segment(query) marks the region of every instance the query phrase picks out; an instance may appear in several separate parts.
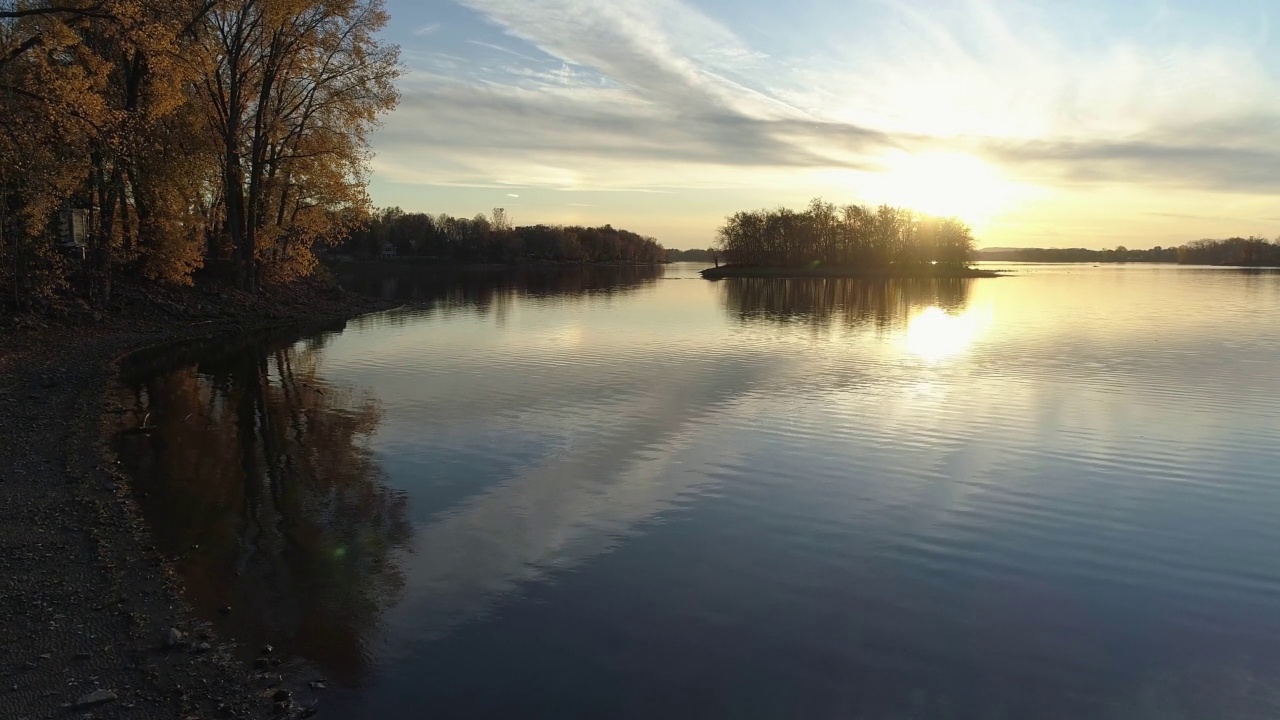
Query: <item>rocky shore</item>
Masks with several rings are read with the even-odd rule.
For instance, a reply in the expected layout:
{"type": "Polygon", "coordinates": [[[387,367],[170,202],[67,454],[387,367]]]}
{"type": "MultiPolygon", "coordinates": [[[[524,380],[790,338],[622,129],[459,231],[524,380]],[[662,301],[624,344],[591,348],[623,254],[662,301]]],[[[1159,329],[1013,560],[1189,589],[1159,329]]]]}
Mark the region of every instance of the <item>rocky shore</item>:
{"type": "Polygon", "coordinates": [[[318,282],[271,289],[253,297],[222,287],[176,289],[141,286],[119,288],[112,307],[101,313],[74,302],[47,308],[37,315],[0,317],[0,565],[0,718],[232,718],[309,717],[321,709],[314,679],[301,668],[281,667],[267,649],[253,668],[233,658],[231,645],[194,620],[183,600],[180,580],[149,540],[148,531],[131,498],[128,482],[116,469],[105,442],[110,421],[104,399],[121,357],[144,347],[278,325],[349,317],[386,308],[383,303],[318,282]]]}

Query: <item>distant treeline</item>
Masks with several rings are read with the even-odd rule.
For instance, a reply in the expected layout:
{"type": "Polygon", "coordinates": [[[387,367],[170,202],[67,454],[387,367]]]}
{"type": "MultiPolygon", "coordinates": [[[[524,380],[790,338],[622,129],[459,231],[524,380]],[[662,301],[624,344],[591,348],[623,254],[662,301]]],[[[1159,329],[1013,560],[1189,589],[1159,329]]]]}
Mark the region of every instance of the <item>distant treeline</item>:
{"type": "Polygon", "coordinates": [[[1241,238],[1237,237],[1224,240],[1199,240],[1178,248],[1178,262],[1186,264],[1248,266],[1280,266],[1280,243],[1257,237],[1241,238]]]}
{"type": "Polygon", "coordinates": [[[936,217],[885,205],[875,208],[853,204],[839,207],[815,198],[805,210],[799,212],[784,208],[738,213],[727,218],[718,235],[718,246],[729,263],[768,267],[797,267],[814,264],[871,269],[902,268],[934,263],[947,266],[965,266],[972,260],[973,240],[969,227],[957,219],[936,217]]]}
{"type": "Polygon", "coordinates": [[[999,248],[977,251],[977,258],[984,261],[1063,263],[1089,262],[1098,263],[1131,263],[1144,262],[1236,266],[1280,266],[1280,242],[1254,237],[1244,238],[1236,237],[1222,240],[1207,239],[1195,241],[1179,247],[1155,247],[1147,250],[1129,249],[1123,246],[1112,249],[1099,250],[1080,248],[999,248]]]}
{"type": "Polygon", "coordinates": [[[480,214],[470,219],[452,217],[446,214],[406,213],[398,207],[378,211],[366,225],[352,233],[342,249],[357,256],[374,258],[388,255],[387,249],[393,249],[396,257],[415,256],[445,262],[472,263],[511,263],[539,261],[602,263],[659,263],[665,260],[665,249],[653,238],[607,225],[600,227],[560,226],[540,225],[513,228],[505,210],[497,208],[490,217],[480,214]]]}
{"type": "Polygon", "coordinates": [[[1038,262],[1043,263],[1107,263],[1140,262],[1178,263],[1178,248],[1155,247],[1147,250],[1130,250],[1122,246],[1117,248],[1103,250],[1080,248],[1004,248],[976,251],[977,259],[984,261],[1038,262]]]}
{"type": "Polygon", "coordinates": [[[665,253],[668,262],[705,262],[709,263],[715,261],[718,255],[717,251],[710,249],[697,249],[683,250],[667,249],[665,253]]]}

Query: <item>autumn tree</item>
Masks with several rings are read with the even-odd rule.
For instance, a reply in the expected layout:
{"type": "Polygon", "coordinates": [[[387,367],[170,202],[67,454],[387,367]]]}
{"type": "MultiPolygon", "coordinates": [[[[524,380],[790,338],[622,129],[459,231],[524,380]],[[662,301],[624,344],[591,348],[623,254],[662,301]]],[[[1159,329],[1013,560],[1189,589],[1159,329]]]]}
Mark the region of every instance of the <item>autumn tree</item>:
{"type": "Polygon", "coordinates": [[[225,230],[235,254],[242,283],[248,290],[258,286],[263,268],[273,277],[287,279],[308,273],[314,264],[313,245],[334,242],[345,234],[344,222],[361,217],[369,205],[365,191],[369,135],[379,115],[392,109],[399,99],[393,83],[399,73],[398,48],[380,43],[375,36],[388,20],[381,0],[229,0],[210,13],[202,62],[208,68],[199,85],[213,136],[217,139],[225,230]]]}
{"type": "Polygon", "coordinates": [[[82,187],[88,172],[88,141],[100,121],[104,108],[98,93],[102,69],[87,60],[74,25],[99,11],[102,3],[67,3],[58,10],[45,4],[0,0],[0,250],[4,260],[0,278],[15,306],[40,298],[59,288],[63,282],[62,264],[48,230],[48,219],[71,194],[82,187]]]}
{"type": "Polygon", "coordinates": [[[338,241],[366,217],[369,135],[379,117],[397,102],[398,49],[375,38],[388,19],[381,0],[0,0],[0,283],[16,306],[65,286],[67,263],[58,251],[56,212],[73,207],[89,216],[85,270],[90,300],[110,304],[113,272],[123,267],[154,281],[184,283],[208,259],[234,255],[241,281],[253,290],[263,277],[288,281],[312,271],[315,245],[338,241]]]}

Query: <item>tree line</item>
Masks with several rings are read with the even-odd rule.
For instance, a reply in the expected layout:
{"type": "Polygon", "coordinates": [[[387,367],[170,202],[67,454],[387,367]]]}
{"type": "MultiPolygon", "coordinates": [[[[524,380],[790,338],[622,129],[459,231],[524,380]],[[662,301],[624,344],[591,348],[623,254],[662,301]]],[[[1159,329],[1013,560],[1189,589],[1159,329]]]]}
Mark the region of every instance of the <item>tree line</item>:
{"type": "Polygon", "coordinates": [[[1127,248],[1122,246],[1112,249],[1060,248],[1001,248],[978,250],[976,254],[979,260],[990,261],[1037,262],[1046,263],[1124,263],[1133,262],[1178,263],[1178,250],[1175,246],[1166,248],[1159,246],[1144,250],[1127,248]]]}
{"type": "Polygon", "coordinates": [[[87,296],[98,305],[110,303],[113,274],[123,270],[157,281],[188,283],[201,266],[222,266],[248,291],[263,282],[286,281],[309,274],[316,263],[315,248],[340,241],[367,216],[368,138],[378,119],[398,103],[395,81],[401,71],[398,48],[377,39],[388,18],[381,0],[0,0],[0,261],[0,289],[18,306],[66,287],[73,267],[83,267],[87,296]],[[84,264],[70,263],[61,245],[83,238],[84,264]]]}
{"type": "Polygon", "coordinates": [[[1138,263],[1143,262],[1230,266],[1280,266],[1280,242],[1257,237],[1224,239],[1202,239],[1177,247],[1156,246],[1149,249],[1131,249],[1121,246],[1111,249],[1059,248],[996,248],[976,251],[978,259],[989,261],[1040,262],[1047,263],[1138,263]]]}
{"type": "Polygon", "coordinates": [[[795,211],[785,208],[736,213],[728,218],[718,232],[717,249],[733,264],[772,267],[796,267],[815,264],[872,269],[912,267],[933,263],[948,266],[964,266],[972,260],[974,242],[969,228],[958,219],[936,217],[910,210],[883,205],[877,208],[854,204],[839,207],[815,198],[804,211],[795,211]]]}
{"type": "Polygon", "coordinates": [[[514,227],[505,209],[495,208],[491,216],[477,214],[473,219],[453,217],[446,214],[408,213],[397,207],[379,210],[370,221],[352,231],[341,249],[358,256],[370,258],[383,256],[385,248],[393,248],[397,257],[410,256],[443,262],[472,263],[515,263],[533,261],[580,263],[661,263],[665,257],[665,250],[654,238],[606,225],[599,227],[537,225],[514,227]]]}
{"type": "Polygon", "coordinates": [[[670,249],[666,250],[666,258],[667,262],[704,262],[708,263],[718,261],[720,253],[714,249],[709,248],[705,249],[698,249],[680,250],[670,249]]]}
{"type": "Polygon", "coordinates": [[[1280,267],[1280,240],[1274,241],[1258,237],[1241,238],[1236,237],[1222,240],[1205,239],[1193,242],[1177,249],[1177,262],[1184,264],[1244,266],[1269,266],[1280,267]]]}

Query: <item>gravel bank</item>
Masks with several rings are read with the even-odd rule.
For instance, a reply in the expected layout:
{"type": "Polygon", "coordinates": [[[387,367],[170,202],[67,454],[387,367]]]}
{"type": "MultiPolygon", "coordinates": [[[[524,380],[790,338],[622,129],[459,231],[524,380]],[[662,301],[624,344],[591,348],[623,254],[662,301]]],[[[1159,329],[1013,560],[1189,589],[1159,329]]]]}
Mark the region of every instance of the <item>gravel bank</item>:
{"type": "Polygon", "coordinates": [[[61,318],[0,318],[0,627],[0,718],[224,718],[309,717],[316,708],[291,699],[288,669],[273,669],[268,677],[232,659],[229,645],[195,622],[183,602],[180,583],[166,558],[159,556],[130,497],[126,480],[115,471],[105,444],[105,396],[121,357],[138,348],[266,326],[349,316],[382,309],[381,303],[331,288],[307,287],[281,290],[273,296],[248,298],[224,291],[122,289],[120,304],[104,317],[81,309],[61,318]]]}

